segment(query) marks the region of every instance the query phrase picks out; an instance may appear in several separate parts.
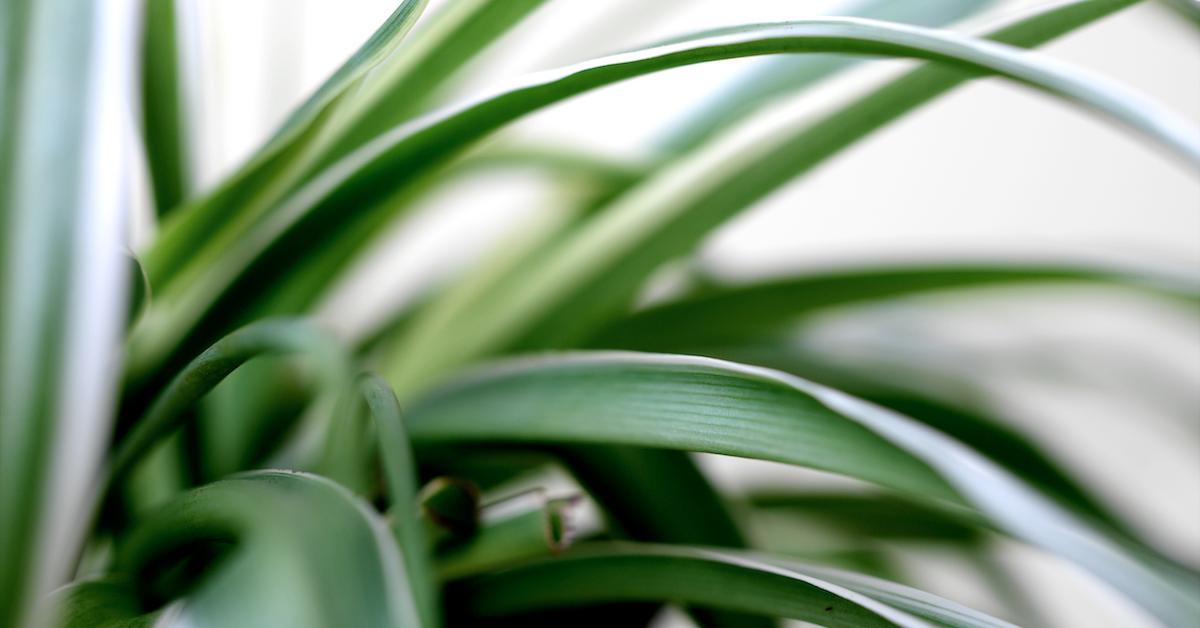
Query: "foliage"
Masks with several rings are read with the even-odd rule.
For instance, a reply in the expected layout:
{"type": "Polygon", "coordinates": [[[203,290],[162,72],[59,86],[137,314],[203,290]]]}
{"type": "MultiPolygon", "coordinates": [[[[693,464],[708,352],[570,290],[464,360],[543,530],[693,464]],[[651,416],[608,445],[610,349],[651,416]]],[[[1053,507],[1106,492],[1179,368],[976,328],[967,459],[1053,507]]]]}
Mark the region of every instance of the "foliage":
{"type": "MultiPolygon", "coordinates": [[[[658,303],[638,299],[660,268],[692,255],[712,230],[872,132],[975,77],[994,76],[1030,87],[1128,129],[1192,170],[1200,168],[1200,135],[1184,118],[1107,79],[1026,50],[1115,13],[1135,0],[1070,0],[1050,3],[978,36],[938,28],[985,9],[984,1],[852,2],[835,17],[717,28],[547,71],[461,102],[442,102],[465,68],[544,2],[537,0],[448,0],[426,15],[425,0],[403,0],[381,27],[238,169],[210,190],[196,190],[188,158],[193,133],[179,61],[181,18],[173,0],[148,0],[139,38],[134,0],[10,0],[0,10],[0,272],[0,625],[370,626],[644,624],[665,604],[679,605],[702,627],[766,626],[786,617],[832,626],[1002,626],[1026,616],[995,618],[912,587],[879,548],[931,542],[983,564],[997,537],[1029,543],[1084,569],[1169,626],[1190,626],[1200,618],[1199,576],[1145,542],[1082,483],[985,402],[941,393],[915,368],[886,376],[840,365],[788,339],[819,315],[930,293],[965,299],[973,288],[1079,283],[1122,287],[1194,314],[1197,290],[1189,281],[1096,267],[1005,263],[877,265],[732,285],[701,277],[658,303]],[[336,338],[309,315],[386,228],[431,195],[479,169],[540,169],[564,188],[559,207],[361,338],[336,338]],[[609,84],[686,65],[753,56],[772,57],[678,120],[644,162],[628,162],[561,146],[482,141],[517,119],[609,84]],[[781,491],[737,500],[717,490],[697,466],[694,451],[778,462],[849,476],[875,486],[879,493],[781,491]],[[920,64],[819,116],[767,106],[871,58],[918,58],[920,64]],[[126,87],[137,89],[156,236],[132,258],[124,252],[132,165],[121,131],[133,108],[126,87]],[[810,525],[833,526],[842,537],[835,545],[799,538],[810,525]],[[566,473],[569,495],[552,494],[566,473]]],[[[995,596],[1017,610],[1010,588],[997,581],[995,596]]]]}

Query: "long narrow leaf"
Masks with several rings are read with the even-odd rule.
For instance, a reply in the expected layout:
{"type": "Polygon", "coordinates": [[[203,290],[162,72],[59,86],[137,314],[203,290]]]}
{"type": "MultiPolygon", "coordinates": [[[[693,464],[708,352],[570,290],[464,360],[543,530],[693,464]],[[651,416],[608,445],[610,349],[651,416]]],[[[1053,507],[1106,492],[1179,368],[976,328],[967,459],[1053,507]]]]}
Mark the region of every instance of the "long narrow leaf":
{"type": "Polygon", "coordinates": [[[0,625],[15,626],[35,621],[35,601],[63,582],[82,540],[84,510],[110,427],[121,331],[126,321],[127,260],[124,251],[130,149],[122,133],[130,108],[136,11],[133,1],[118,0],[101,7],[85,0],[12,0],[0,4],[0,558],[0,625]]]}
{"type": "Polygon", "coordinates": [[[205,548],[227,548],[222,560],[217,561],[198,588],[188,591],[141,591],[143,599],[157,595],[170,599],[182,593],[182,602],[154,625],[271,626],[357,626],[422,627],[402,564],[401,553],[379,517],[342,487],[320,477],[295,472],[261,471],[238,476],[191,491],[158,512],[134,531],[117,552],[118,568],[135,582],[153,582],[155,574],[193,553],[201,554],[205,548]]]}
{"type": "MultiPolygon", "coordinates": [[[[442,345],[439,337],[421,337],[419,346],[408,346],[386,373],[401,394],[442,370],[480,353],[511,347],[534,348],[567,346],[592,327],[625,307],[645,278],[663,262],[691,250],[707,232],[771,190],[893,118],[966,80],[971,74],[940,67],[925,67],[886,86],[882,90],[812,126],[789,119],[786,125],[748,137],[740,133],[713,144],[618,199],[614,205],[534,259],[523,272],[497,288],[485,316],[474,316],[454,331],[454,342],[442,345]]],[[[1087,2],[1058,7],[1024,20],[998,34],[1011,39],[1040,41],[1051,35],[1124,6],[1123,2],[1087,2]]]]}
{"type": "MultiPolygon", "coordinates": [[[[624,544],[596,544],[582,547],[556,559],[542,561],[468,581],[457,588],[463,616],[480,621],[542,609],[601,602],[657,600],[674,601],[802,620],[833,627],[890,626],[928,626],[933,625],[899,608],[908,606],[939,625],[991,627],[1011,625],[945,600],[890,583],[872,590],[853,578],[840,578],[838,583],[810,573],[802,566],[777,564],[732,551],[689,547],[624,544]],[[857,590],[888,591],[888,604],[857,590]]],[[[823,569],[824,576],[838,573],[823,569]]]]}
{"type": "Polygon", "coordinates": [[[1170,625],[1183,627],[1200,615],[1200,604],[1189,594],[1195,579],[1117,542],[1047,499],[969,448],[911,419],[841,393],[781,372],[703,358],[622,353],[581,354],[517,361],[464,377],[430,395],[411,409],[408,423],[414,442],[607,443],[700,451],[786,462],[848,475],[943,504],[967,504],[1002,531],[1080,564],[1170,625]]]}
{"type": "MultiPolygon", "coordinates": [[[[197,245],[207,242],[211,246],[218,234],[252,222],[258,217],[247,209],[257,195],[263,194],[275,178],[305,150],[305,145],[319,135],[333,108],[363,76],[397,49],[422,12],[427,0],[403,0],[387,19],[357,51],[299,107],[289,117],[270,139],[239,170],[205,198],[181,210],[167,223],[146,256],[147,271],[156,287],[164,285],[173,271],[197,254],[197,245]]],[[[168,137],[161,137],[158,128],[148,128],[152,142],[169,141],[168,137]]],[[[151,20],[159,9],[152,7],[151,20]]],[[[147,115],[158,113],[156,109],[147,111],[147,115]]]]}
{"type": "Polygon", "coordinates": [[[928,293],[997,286],[1024,286],[1059,283],[1125,287],[1182,301],[1200,301],[1200,286],[1188,285],[1185,281],[1079,265],[1039,265],[1004,263],[953,263],[873,266],[808,272],[785,278],[708,288],[702,292],[658,305],[618,320],[598,331],[585,345],[600,348],[636,348],[640,350],[674,352],[683,347],[760,337],[762,333],[777,331],[817,312],[928,293]]]}

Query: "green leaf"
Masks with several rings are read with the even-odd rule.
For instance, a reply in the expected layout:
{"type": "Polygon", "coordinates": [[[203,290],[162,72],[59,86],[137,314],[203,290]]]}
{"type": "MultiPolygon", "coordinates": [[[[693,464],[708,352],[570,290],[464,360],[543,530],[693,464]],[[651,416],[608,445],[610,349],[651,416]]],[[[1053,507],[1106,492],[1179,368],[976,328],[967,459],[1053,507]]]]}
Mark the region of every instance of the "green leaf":
{"type": "MultiPolygon", "coordinates": [[[[179,268],[202,258],[201,246],[220,252],[225,243],[235,234],[259,218],[263,208],[261,197],[271,198],[280,191],[270,187],[286,177],[289,168],[295,169],[309,145],[321,135],[338,103],[345,98],[372,68],[388,59],[397,49],[422,12],[427,0],[403,0],[388,18],[356,52],[302,104],[296,109],[270,139],[233,175],[207,196],[181,209],[165,224],[145,258],[147,272],[156,288],[163,289],[179,268]]],[[[161,128],[146,128],[151,142],[170,142],[171,136],[160,137],[161,128]]],[[[165,7],[152,7],[148,19],[164,19],[155,14],[166,12],[165,7]]],[[[161,5],[174,4],[163,0],[154,0],[161,5]]],[[[146,115],[160,113],[157,106],[146,115]]]]}
{"type": "MultiPolygon", "coordinates": [[[[514,347],[523,349],[567,346],[594,327],[624,309],[647,276],[663,262],[689,252],[706,233],[754,201],[878,127],[979,73],[979,65],[965,74],[961,68],[924,67],[812,125],[808,114],[790,117],[771,129],[750,133],[735,132],[694,153],[656,177],[626,193],[600,214],[551,246],[489,294],[488,307],[457,323],[451,343],[441,336],[423,336],[396,355],[396,361],[384,371],[401,395],[448,369],[481,354],[514,347]]],[[[1128,3],[1099,1],[1058,5],[997,33],[1005,39],[1037,42],[1120,8],[1128,3]]],[[[1041,88],[1066,87],[1057,78],[1069,75],[1081,80],[1069,89],[1109,91],[1078,73],[1041,66],[1041,58],[996,44],[952,37],[964,47],[960,58],[1000,63],[989,68],[1002,72],[1011,60],[1050,81],[1041,88]]],[[[800,22],[788,27],[821,30],[830,23],[848,27],[848,39],[833,47],[842,52],[896,53],[895,49],[870,45],[855,39],[859,27],[888,29],[892,33],[932,35],[932,31],[912,27],[884,26],[849,20],[800,22]]],[[[825,38],[810,42],[793,30],[796,41],[781,35],[778,45],[795,43],[798,49],[823,50],[825,38]]],[[[733,54],[738,44],[726,43],[739,35],[726,35],[710,49],[733,54]]],[[[1077,94],[1085,102],[1098,103],[1107,96],[1077,94]]],[[[765,34],[772,26],[760,26],[744,32],[765,34]]],[[[623,71],[637,64],[630,62],[616,67],[623,71]]],[[[666,63],[675,53],[666,53],[660,63],[666,63]]],[[[1181,130],[1180,140],[1193,132],[1181,130]]]]}
{"type": "Polygon", "coordinates": [[[777,279],[724,286],[720,285],[631,314],[600,329],[584,345],[599,348],[634,348],[639,350],[673,352],[709,345],[735,344],[762,337],[766,333],[777,332],[812,315],[837,308],[885,301],[899,297],[982,287],[1051,284],[1094,284],[1127,288],[1186,302],[1200,302],[1200,286],[1190,285],[1184,280],[1081,265],[1033,265],[998,262],[950,263],[873,266],[818,271],[777,279]]]}
{"type": "Polygon", "coordinates": [[[165,216],[191,194],[192,180],[188,152],[190,131],[185,114],[184,92],[180,67],[182,60],[178,41],[180,37],[177,20],[176,0],[147,0],[144,11],[141,56],[142,133],[155,208],[160,217],[165,216]]]}
{"type": "Polygon", "coordinates": [[[221,559],[202,569],[206,573],[199,586],[182,593],[182,604],[172,608],[167,625],[234,626],[421,626],[410,584],[405,577],[400,551],[378,515],[343,488],[318,476],[285,471],[258,471],[194,489],[160,510],[133,531],[118,550],[117,568],[142,587],[137,594],[151,604],[169,602],[182,592],[147,588],[188,558],[217,548],[221,559]]]}
{"type": "Polygon", "coordinates": [[[630,445],[715,453],[790,463],[855,477],[948,507],[965,505],[1003,532],[1076,562],[1171,625],[1185,625],[1200,613],[1200,605],[1188,594],[1195,578],[1123,545],[1044,497],[974,451],[916,421],[833,390],[784,373],[705,358],[613,352],[517,360],[462,377],[423,398],[410,409],[408,427],[417,446],[456,443],[532,444],[577,443],[630,445]]]}
{"type": "Polygon", "coordinates": [[[369,414],[378,432],[381,461],[390,504],[389,517],[393,533],[403,552],[403,560],[418,612],[425,626],[436,626],[440,624],[440,606],[426,537],[418,506],[416,465],[396,397],[384,381],[376,375],[367,375],[360,378],[359,389],[369,414]]]}
{"type": "MultiPolygon", "coordinates": [[[[623,179],[613,176],[606,190],[590,200],[584,208],[571,206],[572,211],[559,211],[566,217],[549,226],[542,221],[523,226],[518,236],[501,245],[502,250],[435,298],[408,332],[419,343],[422,339],[456,334],[452,329],[464,318],[470,318],[489,297],[494,286],[524,269],[538,252],[549,247],[578,223],[580,214],[592,213],[639,181],[652,177],[669,159],[658,159],[634,171],[641,174],[623,179]]],[[[856,58],[836,55],[807,54],[782,56],[772,60],[719,93],[685,118],[663,142],[660,151],[674,157],[693,148],[778,96],[807,87],[858,62],[856,58]]],[[[834,8],[834,13],[916,24],[939,25],[980,9],[984,2],[950,2],[896,3],[868,0],[834,8]]],[[[578,163],[582,168],[597,160],[552,156],[544,161],[547,169],[578,163]]],[[[718,29],[708,34],[728,33],[731,29],[718,29]]],[[[396,342],[403,343],[407,340],[398,333],[396,342]]],[[[407,355],[408,351],[401,349],[399,355],[407,355]]],[[[672,43],[688,39],[676,38],[672,43]]]]}
{"type": "Polygon", "coordinates": [[[312,170],[318,170],[341,158],[388,130],[428,108],[441,88],[470,60],[545,2],[545,0],[453,0],[444,4],[413,36],[394,63],[382,67],[364,83],[364,89],[354,96],[354,117],[338,133],[338,137],[324,151],[312,170]]]}
{"type": "Polygon", "coordinates": [[[349,368],[339,346],[331,336],[304,320],[292,319],[261,320],[236,331],[217,342],[189,363],[158,396],[152,405],[115,447],[107,480],[110,484],[116,481],[155,444],[180,426],[190,416],[185,413],[227,376],[243,364],[257,357],[290,353],[310,353],[332,373],[345,373],[349,368]]]}
{"type": "Polygon", "coordinates": [[[101,6],[85,0],[10,0],[0,4],[0,557],[0,626],[21,626],[39,622],[35,601],[64,581],[81,543],[86,508],[111,424],[115,370],[120,369],[120,336],[126,322],[128,272],[124,232],[130,147],[121,132],[130,103],[121,86],[131,81],[133,61],[125,44],[135,36],[136,3],[118,0],[101,6]]]}
{"type": "MultiPolygon", "coordinates": [[[[698,147],[722,131],[730,127],[761,106],[787,94],[801,90],[858,64],[861,60],[853,57],[832,55],[802,55],[772,59],[736,78],[690,112],[659,141],[659,149],[675,158],[698,147]]],[[[990,4],[992,0],[941,0],[918,2],[893,2],[886,0],[854,0],[838,4],[829,14],[932,27],[943,26],[977,13],[990,4]]]]}
{"type": "Polygon", "coordinates": [[[984,531],[979,528],[978,521],[963,517],[954,510],[933,508],[926,503],[903,499],[888,494],[813,492],[775,490],[755,492],[747,500],[756,515],[767,514],[792,517],[823,524],[840,532],[870,540],[895,540],[957,544],[977,544],[982,540],[984,531]]]}
{"type": "Polygon", "coordinates": [[[63,628],[149,628],[155,625],[159,613],[143,613],[131,586],[127,583],[113,578],[74,583],[55,592],[50,603],[60,610],[59,625],[63,628]]]}
{"type": "MultiPolygon", "coordinates": [[[[618,537],[649,542],[735,547],[746,547],[746,539],[728,506],[686,453],[624,446],[576,446],[555,448],[559,458],[604,510],[612,530],[618,537]]],[[[686,608],[699,626],[715,628],[761,628],[767,625],[762,619],[721,610],[686,608]]]]}
{"type": "Polygon", "coordinates": [[[182,280],[224,254],[226,248],[294,187],[310,178],[313,172],[391,126],[400,123],[425,106],[436,89],[452,77],[457,69],[544,0],[457,0],[445,4],[420,30],[405,38],[426,4],[426,0],[406,0],[356,53],[301,106],[258,154],[215,192],[186,210],[182,218],[164,226],[164,231],[147,254],[148,271],[159,287],[182,280]]]}
{"type": "Polygon", "coordinates": [[[607,326],[585,344],[590,347],[702,355],[770,367],[824,383],[906,414],[958,439],[1079,512],[1121,529],[1120,521],[1027,438],[990,416],[995,412],[981,401],[944,399],[913,384],[917,373],[909,372],[907,386],[898,386],[892,372],[873,374],[866,369],[832,365],[792,341],[812,316],[835,309],[933,292],[949,292],[969,288],[1066,283],[1107,285],[1131,289],[1185,303],[1194,304],[1200,291],[1180,279],[1077,266],[994,264],[891,266],[833,270],[740,285],[710,286],[701,292],[640,311],[607,326]]]}
{"type": "Polygon", "coordinates": [[[1011,625],[937,597],[881,581],[844,577],[826,580],[841,574],[831,569],[811,570],[805,567],[766,560],[746,553],[681,546],[664,546],[617,543],[598,543],[580,547],[554,559],[544,560],[469,580],[450,590],[465,617],[483,621],[546,608],[558,608],[600,602],[631,601],[672,601],[808,621],[827,626],[930,626],[920,615],[941,625],[994,627],[1011,625]],[[886,603],[860,589],[888,599],[886,603]],[[906,605],[914,612],[899,610],[906,605]]]}

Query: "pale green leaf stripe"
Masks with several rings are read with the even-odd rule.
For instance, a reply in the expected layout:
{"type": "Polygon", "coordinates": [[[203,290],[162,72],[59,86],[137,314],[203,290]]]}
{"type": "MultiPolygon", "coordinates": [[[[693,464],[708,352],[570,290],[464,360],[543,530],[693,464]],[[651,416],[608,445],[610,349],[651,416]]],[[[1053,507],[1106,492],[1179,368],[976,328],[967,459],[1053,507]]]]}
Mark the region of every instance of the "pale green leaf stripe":
{"type": "Polygon", "coordinates": [[[1191,594],[1195,579],[1122,547],[969,448],[909,418],[811,382],[776,371],[705,358],[616,352],[599,352],[515,360],[456,379],[413,405],[408,416],[409,433],[417,445],[459,442],[534,444],[574,442],[631,445],[708,452],[784,462],[840,473],[934,500],[963,500],[1001,530],[1081,565],[1172,626],[1186,626],[1200,617],[1200,604],[1191,594]]]}
{"type": "Polygon", "coordinates": [[[684,546],[623,543],[591,543],[553,559],[538,561],[460,582],[455,590],[468,616],[492,618],[543,609],[619,601],[671,601],[807,621],[830,627],[894,626],[921,627],[936,625],[988,628],[1012,628],[1010,624],[925,593],[890,583],[869,580],[872,586],[865,586],[860,580],[846,577],[840,582],[828,577],[840,573],[827,569],[816,575],[803,566],[769,562],[749,553],[684,546]],[[882,590],[888,593],[886,602],[872,594],[882,590]],[[903,605],[920,612],[902,610],[903,605]]]}
{"type": "Polygon", "coordinates": [[[222,626],[284,626],[320,628],[332,626],[422,627],[402,564],[401,552],[378,514],[344,488],[319,476],[287,471],[256,471],[213,483],[181,495],[136,527],[117,552],[117,569],[138,580],[154,577],[154,570],[165,566],[161,561],[199,543],[233,543],[232,554],[212,567],[196,590],[185,592],[182,604],[167,625],[222,626]]]}
{"type": "Polygon", "coordinates": [[[102,6],[87,0],[8,0],[0,3],[0,626],[23,626],[38,623],[36,602],[66,578],[83,536],[84,507],[109,434],[121,334],[125,321],[127,268],[122,254],[129,169],[122,124],[131,104],[121,85],[133,84],[133,61],[129,44],[136,36],[136,2],[115,0],[102,6]]]}
{"type": "MultiPolygon", "coordinates": [[[[338,246],[339,231],[354,232],[354,224],[371,221],[379,200],[395,193],[397,188],[483,135],[523,114],[590,89],[642,74],[712,60],[784,52],[835,52],[930,58],[977,71],[998,73],[1097,110],[1195,161],[1200,161],[1200,141],[1186,122],[1141,97],[1104,80],[1032,54],[994,43],[926,29],[844,18],[755,26],[737,33],[622,54],[536,75],[518,86],[448,111],[431,115],[389,132],[329,168],[289,199],[204,273],[164,298],[172,302],[139,331],[134,346],[135,374],[163,359],[201,318],[214,312],[227,317],[239,309],[235,306],[285,272],[299,256],[315,254],[322,246],[338,246]],[[222,299],[226,307],[213,307],[222,299]]],[[[573,264],[553,270],[560,273],[579,272],[573,264]]],[[[546,296],[536,294],[530,305],[538,309],[546,296]]],[[[496,324],[511,325],[510,319],[496,324]]]]}
{"type": "MultiPolygon", "coordinates": [[[[419,321],[400,350],[394,353],[384,371],[399,390],[422,387],[423,381],[456,364],[495,350],[557,348],[577,345],[595,327],[625,310],[648,275],[668,259],[688,254],[706,233],[767,194],[888,123],[970,79],[972,75],[955,68],[928,63],[813,123],[807,110],[798,110],[785,123],[747,140],[739,128],[723,134],[693,153],[673,160],[600,211],[568,237],[547,244],[505,274],[474,300],[456,304],[458,309],[419,321]],[[510,317],[506,310],[528,308],[530,291],[546,301],[536,313],[510,317]],[[565,277],[561,269],[567,261],[579,267],[565,277]],[[441,343],[442,338],[455,338],[453,345],[441,343]]],[[[1032,47],[1131,4],[1134,0],[1082,0],[1052,4],[988,34],[995,42],[1032,47]]]]}

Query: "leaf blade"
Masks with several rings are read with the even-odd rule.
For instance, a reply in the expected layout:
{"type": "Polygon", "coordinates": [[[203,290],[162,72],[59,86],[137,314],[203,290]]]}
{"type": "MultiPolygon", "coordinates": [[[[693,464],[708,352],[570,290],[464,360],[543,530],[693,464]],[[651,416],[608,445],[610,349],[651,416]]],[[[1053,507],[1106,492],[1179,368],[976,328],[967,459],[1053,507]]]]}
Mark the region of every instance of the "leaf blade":
{"type": "Polygon", "coordinates": [[[700,451],[778,461],[842,473],[945,505],[968,505],[1002,531],[1078,563],[1171,625],[1185,625],[1200,612],[1200,605],[1186,593],[1195,579],[1109,537],[1050,501],[972,450],[916,421],[841,393],[776,371],[697,357],[601,352],[511,361],[461,378],[427,396],[411,409],[409,424],[415,443],[474,442],[485,441],[518,443],[593,442],[700,451]]]}

